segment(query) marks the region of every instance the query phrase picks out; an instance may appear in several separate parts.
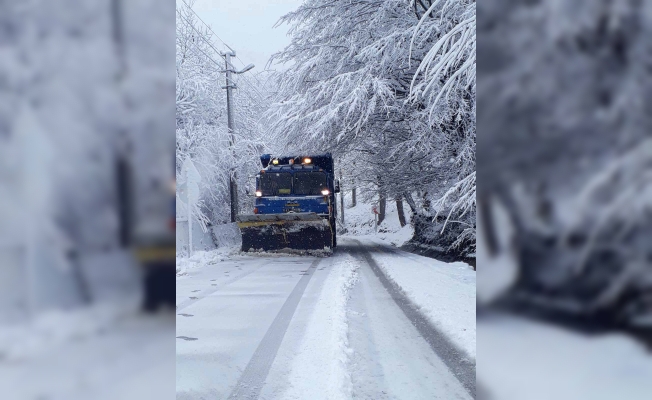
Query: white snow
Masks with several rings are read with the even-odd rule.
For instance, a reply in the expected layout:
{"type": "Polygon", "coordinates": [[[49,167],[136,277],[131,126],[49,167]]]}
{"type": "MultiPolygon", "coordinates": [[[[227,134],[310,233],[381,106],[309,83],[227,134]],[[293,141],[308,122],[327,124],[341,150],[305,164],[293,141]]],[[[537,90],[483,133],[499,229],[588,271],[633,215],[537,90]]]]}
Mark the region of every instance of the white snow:
{"type": "MultiPolygon", "coordinates": [[[[399,286],[407,296],[433,324],[470,357],[475,359],[476,355],[476,273],[468,264],[461,262],[447,263],[394,249],[400,254],[381,254],[374,252],[372,256],[387,277],[399,286]]],[[[371,246],[378,245],[382,246],[381,242],[368,239],[360,239],[361,244],[371,246]]]]}
{"type": "Polygon", "coordinates": [[[176,272],[177,278],[183,276],[188,275],[188,271],[193,269],[215,264],[228,259],[241,252],[239,246],[231,246],[229,247],[222,247],[209,251],[195,251],[191,257],[182,257],[178,255],[176,259],[176,272]]]}
{"type": "Polygon", "coordinates": [[[125,315],[132,313],[139,306],[137,297],[120,302],[113,301],[68,311],[54,310],[42,313],[28,323],[0,326],[0,360],[15,362],[31,358],[54,346],[59,346],[67,342],[91,337],[112,324],[125,315]]]}
{"type": "Polygon", "coordinates": [[[175,369],[174,354],[174,317],[168,313],[151,316],[144,316],[134,310],[133,303],[126,302],[121,305],[108,303],[74,311],[43,314],[28,326],[2,327],[0,355],[0,391],[4,398],[41,399],[156,399],[173,398],[175,369]]]}
{"type": "MultiPolygon", "coordinates": [[[[400,225],[396,203],[392,201],[387,201],[386,216],[376,232],[374,217],[371,205],[358,201],[355,207],[350,207],[346,206],[344,212],[345,227],[347,230],[347,235],[380,239],[384,242],[393,246],[400,247],[412,238],[414,231],[410,223],[411,217],[411,213],[408,206],[404,205],[404,212],[406,220],[406,224],[403,228],[400,225]]],[[[345,196],[345,204],[348,204],[348,198],[345,196]]]]}
{"type": "Polygon", "coordinates": [[[280,398],[289,399],[348,399],[352,396],[351,378],[349,370],[349,357],[351,353],[348,342],[348,326],[346,312],[347,303],[351,289],[358,279],[356,262],[349,255],[335,262],[324,284],[318,301],[309,322],[298,353],[293,361],[289,378],[290,385],[285,394],[280,398]]]}
{"type": "Polygon", "coordinates": [[[479,391],[485,391],[490,398],[502,400],[543,400],[553,399],[564,400],[649,399],[652,382],[652,356],[641,344],[621,334],[615,334],[592,337],[586,336],[541,323],[503,316],[478,321],[478,327],[482,340],[480,366],[477,371],[479,391]]]}
{"type": "MultiPolygon", "coordinates": [[[[445,393],[446,398],[467,398],[464,389],[419,334],[385,290],[372,271],[348,251],[336,251],[332,256],[320,260],[291,320],[261,391],[261,399],[311,399],[388,398],[400,398],[407,388],[417,394],[445,393]]],[[[177,276],[177,337],[177,398],[197,398],[205,395],[221,398],[228,397],[271,327],[284,302],[315,259],[268,253],[237,253],[230,254],[217,251],[197,253],[192,259],[184,259],[187,275],[177,276]]],[[[459,347],[475,356],[475,272],[466,264],[447,264],[401,251],[400,263],[391,255],[372,252],[387,274],[401,284],[408,294],[451,339],[463,342],[459,347]],[[468,336],[456,337],[453,327],[469,328],[468,336]],[[394,270],[387,262],[401,266],[405,271],[394,270]],[[436,298],[424,297],[429,293],[436,293],[436,298]]],[[[366,245],[390,247],[379,239],[366,245]]],[[[341,243],[344,249],[351,243],[343,236],[341,243]]]]}

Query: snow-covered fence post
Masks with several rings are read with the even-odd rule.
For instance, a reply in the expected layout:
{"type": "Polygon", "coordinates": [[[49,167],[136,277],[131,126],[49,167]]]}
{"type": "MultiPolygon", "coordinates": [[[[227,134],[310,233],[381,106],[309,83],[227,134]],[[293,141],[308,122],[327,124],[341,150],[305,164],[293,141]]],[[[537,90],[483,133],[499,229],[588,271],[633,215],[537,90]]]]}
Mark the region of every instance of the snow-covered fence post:
{"type": "Polygon", "coordinates": [[[189,237],[188,250],[189,256],[192,256],[193,240],[193,233],[192,222],[194,214],[194,210],[196,205],[199,200],[199,184],[201,181],[201,177],[194,164],[190,158],[187,158],[183,164],[182,171],[183,176],[186,183],[187,193],[187,208],[189,237]]]}
{"type": "Polygon", "coordinates": [[[376,234],[378,231],[378,222],[379,224],[378,217],[378,210],[376,205],[373,205],[372,207],[372,211],[374,215],[375,229],[376,234]]]}
{"type": "MultiPolygon", "coordinates": [[[[344,226],[344,191],[343,193],[341,186],[340,188],[340,208],[341,218],[341,222],[344,226]]],[[[341,185],[343,181],[342,172],[341,168],[340,170],[340,181],[339,179],[340,185],[341,185]]]]}

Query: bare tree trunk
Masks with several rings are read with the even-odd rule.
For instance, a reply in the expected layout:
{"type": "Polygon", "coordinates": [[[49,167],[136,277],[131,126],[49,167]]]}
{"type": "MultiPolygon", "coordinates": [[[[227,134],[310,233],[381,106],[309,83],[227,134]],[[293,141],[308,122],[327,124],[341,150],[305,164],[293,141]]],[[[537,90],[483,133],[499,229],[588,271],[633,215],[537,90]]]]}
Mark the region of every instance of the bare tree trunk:
{"type": "Polygon", "coordinates": [[[412,213],[415,214],[417,213],[417,209],[416,204],[413,198],[412,197],[411,193],[407,192],[406,191],[403,195],[403,196],[408,204],[412,213]]]}
{"type": "Polygon", "coordinates": [[[428,192],[424,192],[422,198],[423,196],[423,207],[427,214],[429,214],[431,210],[431,203],[428,197],[428,192]]]}
{"type": "Polygon", "coordinates": [[[380,225],[383,221],[385,219],[386,211],[386,198],[383,192],[380,193],[379,207],[378,224],[380,225]]]}
{"type": "Polygon", "coordinates": [[[399,195],[396,199],[396,203],[400,225],[402,227],[406,226],[406,221],[403,207],[403,203],[402,199],[399,195]]]}
{"type": "Polygon", "coordinates": [[[487,195],[478,196],[478,218],[480,218],[482,224],[481,231],[477,233],[486,240],[486,247],[490,256],[494,256],[499,252],[497,240],[492,212],[490,205],[490,199],[487,195]]]}
{"type": "Polygon", "coordinates": [[[355,207],[356,205],[356,189],[354,186],[352,189],[352,207],[355,207]]]}

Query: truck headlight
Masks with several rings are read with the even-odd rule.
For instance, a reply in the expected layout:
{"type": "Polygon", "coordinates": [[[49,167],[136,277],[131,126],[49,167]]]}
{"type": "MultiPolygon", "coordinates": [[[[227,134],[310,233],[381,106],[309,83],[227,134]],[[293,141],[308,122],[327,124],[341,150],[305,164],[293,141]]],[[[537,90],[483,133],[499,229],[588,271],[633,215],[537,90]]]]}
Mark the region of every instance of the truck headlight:
{"type": "Polygon", "coordinates": [[[330,191],[327,189],[323,189],[322,191],[321,189],[321,194],[325,196],[329,195],[330,191]]]}
{"type": "Polygon", "coordinates": [[[262,197],[262,191],[256,191],[255,194],[256,197],[262,197]]]}

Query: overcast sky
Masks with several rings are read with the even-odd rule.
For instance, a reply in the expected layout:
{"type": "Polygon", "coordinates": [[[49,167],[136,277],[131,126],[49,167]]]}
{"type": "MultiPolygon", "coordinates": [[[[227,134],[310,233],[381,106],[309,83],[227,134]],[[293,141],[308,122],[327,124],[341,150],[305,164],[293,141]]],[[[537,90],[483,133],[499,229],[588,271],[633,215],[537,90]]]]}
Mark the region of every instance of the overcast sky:
{"type": "MultiPolygon", "coordinates": [[[[288,25],[272,28],[282,15],[294,10],[301,4],[303,0],[196,0],[193,9],[212,29],[217,35],[236,51],[239,58],[246,64],[252,63],[256,65],[254,71],[259,72],[263,70],[272,54],[281,50],[290,42],[287,35],[288,25]]],[[[236,61],[235,66],[242,69],[242,64],[236,61]]]]}

